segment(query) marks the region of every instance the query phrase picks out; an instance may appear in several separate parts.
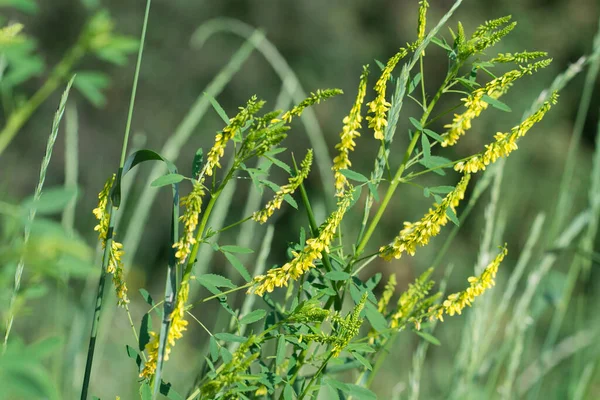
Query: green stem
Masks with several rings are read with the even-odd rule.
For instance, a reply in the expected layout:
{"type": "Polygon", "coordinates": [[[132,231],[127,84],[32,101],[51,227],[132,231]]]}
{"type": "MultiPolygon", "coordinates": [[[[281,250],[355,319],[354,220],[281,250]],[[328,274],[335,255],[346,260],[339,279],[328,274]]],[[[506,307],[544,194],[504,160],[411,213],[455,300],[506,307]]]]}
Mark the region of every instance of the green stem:
{"type": "Polygon", "coordinates": [[[322,364],[319,369],[314,375],[302,393],[298,398],[298,400],[303,400],[306,395],[307,395],[310,388],[313,384],[315,380],[319,377],[326,367],[329,361],[332,358],[333,354],[332,351],[322,364]]]}

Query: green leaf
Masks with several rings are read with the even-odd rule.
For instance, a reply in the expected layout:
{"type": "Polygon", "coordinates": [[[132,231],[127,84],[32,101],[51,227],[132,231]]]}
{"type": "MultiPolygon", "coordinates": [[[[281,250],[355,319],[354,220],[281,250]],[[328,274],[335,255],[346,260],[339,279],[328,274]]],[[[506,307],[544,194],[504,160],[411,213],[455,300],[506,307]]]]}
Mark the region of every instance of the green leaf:
{"type": "Polygon", "coordinates": [[[247,339],[246,337],[236,335],[229,333],[224,332],[222,333],[218,333],[214,335],[216,339],[221,340],[225,342],[232,342],[243,343],[248,340],[247,339]]]}
{"type": "Polygon", "coordinates": [[[358,400],[377,400],[377,397],[373,392],[366,388],[353,384],[347,384],[348,391],[347,393],[352,396],[358,400]]]}
{"type": "Polygon", "coordinates": [[[451,221],[457,226],[460,226],[460,223],[454,211],[450,208],[449,207],[446,211],[446,214],[451,221]]]}
{"type": "Polygon", "coordinates": [[[38,11],[38,7],[37,3],[33,0],[0,0],[0,7],[13,7],[25,13],[34,14],[38,11]]]}
{"type": "Polygon", "coordinates": [[[445,41],[443,41],[436,37],[431,38],[431,42],[444,49],[448,51],[452,51],[452,48],[445,43],[445,41]]]}
{"type": "Polygon", "coordinates": [[[120,66],[123,66],[127,64],[127,55],[136,51],[139,49],[139,42],[136,38],[120,35],[111,35],[109,41],[102,47],[96,50],[95,54],[99,58],[110,63],[120,66]]]}
{"type": "Polygon", "coordinates": [[[372,353],[376,351],[372,346],[366,343],[362,343],[357,342],[353,343],[350,343],[346,348],[347,351],[353,352],[372,353]]]}
{"type": "Polygon", "coordinates": [[[388,325],[387,321],[379,311],[368,301],[365,306],[365,315],[369,321],[372,327],[378,332],[382,332],[388,329],[388,325]]]}
{"type": "Polygon", "coordinates": [[[291,195],[287,194],[285,195],[284,196],[284,200],[292,207],[297,210],[298,209],[298,205],[297,203],[291,195]]]}
{"type": "Polygon", "coordinates": [[[219,346],[214,336],[210,336],[209,345],[209,350],[212,361],[216,361],[219,355],[219,346]]]}
{"type": "Polygon", "coordinates": [[[202,148],[199,148],[196,152],[193,161],[192,176],[197,179],[198,179],[204,163],[203,162],[203,152],[202,148]]]}
{"type": "Polygon", "coordinates": [[[150,306],[154,306],[154,302],[150,294],[146,289],[142,288],[140,288],[139,291],[142,296],[148,305],[149,304],[150,306]]]}
{"type": "Polygon", "coordinates": [[[184,398],[172,388],[172,385],[161,380],[160,391],[160,393],[168,398],[168,399],[173,400],[184,400],[184,398]]]}
{"type": "Polygon", "coordinates": [[[102,91],[108,87],[110,80],[107,74],[90,71],[83,71],[77,73],[74,85],[90,103],[97,107],[101,107],[105,105],[106,101],[105,97],[102,91]]]}
{"type": "Polygon", "coordinates": [[[421,74],[419,71],[411,81],[409,84],[408,93],[409,94],[411,94],[418,86],[421,80],[421,74]]]}
{"type": "Polygon", "coordinates": [[[295,393],[291,385],[287,383],[286,384],[284,388],[283,395],[284,400],[293,400],[294,398],[295,393]]]}
{"type": "Polygon", "coordinates": [[[374,183],[370,182],[368,182],[367,185],[371,194],[376,202],[380,202],[380,198],[378,192],[377,187],[374,183]]]}
{"type": "Polygon", "coordinates": [[[250,324],[258,321],[262,319],[266,316],[267,312],[262,309],[258,309],[251,312],[240,319],[239,322],[241,324],[250,324]]]}
{"type": "Polygon", "coordinates": [[[232,361],[233,357],[231,353],[226,347],[222,346],[219,351],[222,359],[224,363],[228,363],[232,361]]]}
{"type": "Polygon", "coordinates": [[[150,337],[149,333],[152,329],[150,316],[147,312],[142,318],[142,319],[139,331],[139,340],[138,347],[139,351],[144,351],[145,347],[150,341],[150,337]]]}
{"type": "Polygon", "coordinates": [[[151,184],[152,187],[160,187],[177,183],[181,182],[181,181],[186,178],[182,175],[174,173],[170,173],[162,176],[154,180],[151,184]]]}
{"type": "Polygon", "coordinates": [[[134,360],[136,360],[139,356],[138,352],[130,346],[128,345],[126,345],[126,350],[128,357],[134,360]]]}
{"type": "Polygon", "coordinates": [[[326,278],[333,281],[345,281],[349,279],[351,275],[343,271],[330,271],[325,274],[325,278],[326,278]]]}
{"type": "Polygon", "coordinates": [[[149,384],[145,382],[143,382],[139,390],[140,394],[142,400],[151,400],[152,398],[152,393],[151,388],[149,384]]]}
{"type": "Polygon", "coordinates": [[[236,253],[247,254],[255,252],[252,249],[238,246],[234,245],[226,245],[220,247],[220,250],[224,252],[231,253],[236,253]]]}
{"type": "Polygon", "coordinates": [[[423,127],[421,123],[416,119],[412,117],[409,117],[409,119],[411,123],[417,130],[422,131],[423,131],[423,127]]]}
{"type": "Polygon", "coordinates": [[[240,260],[233,254],[232,253],[224,252],[225,257],[227,258],[232,265],[238,272],[246,282],[250,282],[252,278],[248,271],[244,266],[240,260]]]}
{"type": "Polygon", "coordinates": [[[428,342],[433,344],[437,346],[440,346],[441,344],[439,340],[437,338],[430,334],[422,331],[416,330],[412,331],[418,335],[428,342]]]}
{"type": "Polygon", "coordinates": [[[220,105],[216,99],[208,93],[204,92],[204,96],[206,96],[217,113],[221,118],[227,126],[230,122],[230,118],[227,115],[223,108],[220,105]]]}
{"type": "Polygon", "coordinates": [[[428,189],[431,193],[442,194],[447,194],[451,192],[455,189],[453,186],[438,186],[436,187],[429,187],[428,189]]]}
{"type": "Polygon", "coordinates": [[[351,170],[345,169],[341,169],[339,172],[347,178],[355,181],[364,183],[369,181],[369,179],[363,175],[357,172],[351,170]]]}
{"type": "Polygon", "coordinates": [[[423,161],[428,162],[431,156],[431,148],[428,138],[427,140],[427,135],[421,135],[421,141],[423,153],[423,161]]]}
{"type": "Polygon", "coordinates": [[[445,175],[445,173],[441,170],[445,168],[451,168],[452,164],[451,160],[443,157],[435,156],[430,156],[428,160],[423,159],[418,162],[427,168],[440,175],[445,175]]]}
{"type": "Polygon", "coordinates": [[[442,143],[444,139],[437,133],[429,129],[424,129],[423,132],[430,137],[438,142],[442,143]]]}
{"type": "Polygon", "coordinates": [[[356,352],[352,352],[352,354],[356,360],[360,362],[366,369],[371,370],[373,369],[371,365],[367,359],[358,353],[356,352]]]}
{"type": "Polygon", "coordinates": [[[78,188],[61,186],[44,189],[39,200],[35,203],[32,195],[23,201],[22,207],[27,210],[36,207],[37,213],[47,215],[55,214],[63,211],[70,202],[78,197],[78,188]]]}
{"type": "Polygon", "coordinates": [[[291,170],[290,166],[289,166],[282,161],[274,157],[265,156],[265,158],[272,162],[273,164],[287,172],[289,174],[291,174],[291,170]]]}
{"type": "Polygon", "coordinates": [[[204,274],[196,278],[196,279],[200,284],[206,287],[209,286],[218,287],[235,288],[236,286],[231,280],[220,275],[214,274],[204,274]]]}
{"type": "Polygon", "coordinates": [[[381,70],[383,71],[385,68],[385,64],[383,64],[383,63],[376,59],[374,60],[376,64],[380,69],[381,70]]]}
{"type": "Polygon", "coordinates": [[[284,361],[286,356],[286,343],[284,335],[280,335],[277,342],[276,357],[276,363],[277,365],[281,365],[284,361]]]}
{"type": "Polygon", "coordinates": [[[512,112],[511,108],[504,103],[487,95],[482,95],[482,100],[496,108],[502,111],[508,112],[512,112]]]}

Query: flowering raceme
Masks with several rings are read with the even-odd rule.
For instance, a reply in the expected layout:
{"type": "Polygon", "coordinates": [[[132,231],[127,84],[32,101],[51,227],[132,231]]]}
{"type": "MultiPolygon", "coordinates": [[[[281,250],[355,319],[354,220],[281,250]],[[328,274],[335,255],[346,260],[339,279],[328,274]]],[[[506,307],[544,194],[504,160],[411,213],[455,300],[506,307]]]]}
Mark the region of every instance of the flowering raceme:
{"type": "Polygon", "coordinates": [[[277,287],[287,286],[289,280],[296,280],[314,266],[315,261],[321,258],[323,252],[329,252],[329,247],[334,237],[338,227],[350,203],[353,194],[350,190],[345,196],[338,201],[337,208],[329,217],[322,226],[317,237],[308,239],[304,248],[301,252],[293,252],[294,257],[292,260],[281,267],[269,270],[266,275],[262,275],[256,276],[253,280],[253,285],[248,292],[261,296],[266,292],[271,292],[277,287]]]}
{"type": "Polygon", "coordinates": [[[310,171],[313,159],[313,153],[310,149],[301,164],[301,167],[298,175],[290,178],[287,185],[282,186],[276,193],[273,199],[267,203],[264,209],[261,210],[254,213],[252,218],[263,225],[271,215],[272,216],[275,210],[280,208],[285,196],[293,194],[295,191],[307,177],[310,171]]]}
{"type": "Polygon", "coordinates": [[[367,66],[365,66],[361,75],[357,96],[354,104],[348,115],[343,120],[344,125],[340,137],[341,141],[334,147],[339,151],[339,155],[334,158],[332,169],[334,173],[336,191],[338,196],[343,196],[344,190],[347,183],[347,179],[339,170],[350,168],[351,164],[349,157],[349,153],[354,150],[356,144],[354,139],[360,136],[358,129],[360,129],[362,120],[361,111],[362,106],[366,92],[367,80],[369,71],[367,66]]]}
{"type": "Polygon", "coordinates": [[[497,140],[485,146],[486,150],[469,158],[468,160],[457,163],[454,167],[457,172],[475,173],[482,170],[485,170],[488,165],[495,162],[498,158],[505,157],[518,148],[517,143],[518,139],[526,135],[533,125],[541,121],[546,113],[550,110],[553,104],[556,104],[559,95],[555,92],[551,96],[549,100],[543,103],[537,111],[517,126],[513,128],[510,133],[498,133],[493,137],[497,140]]]}
{"type": "Polygon", "coordinates": [[[459,182],[453,191],[448,194],[440,204],[434,204],[434,208],[429,211],[420,221],[414,223],[408,222],[404,222],[404,228],[392,243],[380,248],[380,256],[387,260],[394,258],[400,258],[402,253],[406,252],[414,256],[417,246],[424,246],[428,244],[431,237],[436,236],[440,231],[442,226],[446,225],[449,219],[447,215],[448,210],[455,212],[459,202],[463,199],[471,176],[467,173],[459,182]]]}
{"type": "Polygon", "coordinates": [[[466,98],[462,99],[466,108],[462,114],[455,114],[454,118],[451,124],[445,125],[448,130],[443,136],[442,146],[445,147],[455,145],[458,141],[471,127],[471,121],[479,116],[489,105],[484,96],[488,97],[495,100],[506,94],[516,80],[526,75],[530,75],[539,69],[547,67],[551,63],[551,59],[547,59],[511,71],[499,77],[494,79],[481,88],[475,90],[466,98]]]}
{"type": "Polygon", "coordinates": [[[500,264],[508,252],[506,245],[505,245],[495,259],[490,263],[479,277],[469,277],[468,281],[470,285],[466,290],[449,295],[445,301],[440,305],[432,307],[429,311],[430,315],[430,319],[435,319],[443,321],[443,314],[451,316],[461,313],[464,308],[471,305],[475,298],[481,295],[495,284],[495,278],[500,264]]]}

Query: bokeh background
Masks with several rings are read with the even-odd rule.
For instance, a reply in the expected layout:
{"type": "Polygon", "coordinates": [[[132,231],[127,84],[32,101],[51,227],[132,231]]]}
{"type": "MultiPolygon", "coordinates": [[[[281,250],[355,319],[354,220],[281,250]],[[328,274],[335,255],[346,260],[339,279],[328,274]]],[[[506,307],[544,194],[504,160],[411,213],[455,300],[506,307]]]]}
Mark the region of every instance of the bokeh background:
{"type": "MultiPolygon", "coordinates": [[[[383,62],[399,48],[414,38],[418,1],[371,0],[321,1],[260,0],[250,1],[154,0],[133,122],[133,145],[160,150],[214,77],[243,43],[242,37],[220,32],[195,49],[190,40],[198,27],[215,18],[230,17],[264,30],[267,39],[275,46],[292,69],[306,92],[328,87],[342,88],[346,93],[314,108],[324,137],[332,155],[344,117],[353,102],[362,65],[369,63],[376,72],[375,58],[383,62]]],[[[549,68],[519,81],[503,100],[514,110],[509,114],[491,109],[450,156],[464,156],[479,150],[495,132],[509,130],[556,75],[592,49],[592,38],[598,28],[599,2],[592,0],[503,0],[494,2],[466,0],[452,19],[451,27],[460,19],[469,33],[484,21],[511,13],[518,26],[509,37],[489,53],[544,50],[555,60],[549,68]]],[[[504,240],[516,249],[522,248],[535,215],[540,211],[552,214],[583,85],[583,73],[561,93],[560,103],[530,134],[507,163],[500,205],[506,217],[504,240]]],[[[92,211],[97,201],[97,193],[118,164],[135,63],[133,54],[122,68],[88,57],[77,69],[102,71],[111,76],[104,107],[94,107],[75,91],[69,101],[79,118],[79,195],[76,211],[75,230],[91,247],[96,240],[92,211]]],[[[58,91],[41,106],[0,158],[0,200],[15,204],[33,193],[52,120],[60,95],[58,91]]],[[[48,66],[53,66],[74,43],[90,13],[78,0],[38,1],[39,11],[31,15],[0,5],[0,15],[24,24],[27,33],[37,39],[40,53],[48,66]]],[[[165,261],[168,249],[169,193],[163,189],[154,204],[137,253],[132,256],[128,283],[134,296],[138,288],[145,287],[158,298],[163,287],[165,261]]],[[[110,315],[113,328],[99,355],[92,391],[103,398],[133,398],[135,379],[119,379],[134,374],[134,365],[123,352],[123,338],[130,334],[124,314],[119,310],[110,315]]],[[[218,96],[218,101],[230,115],[255,93],[273,107],[281,96],[282,82],[262,55],[254,51],[218,96]]],[[[455,265],[449,288],[460,288],[475,263],[483,224],[483,206],[476,207],[443,263],[455,265]]],[[[373,243],[384,243],[396,234],[404,220],[417,220],[430,205],[420,189],[407,187],[382,222],[373,243]]],[[[461,319],[451,320],[438,336],[444,345],[432,351],[425,399],[438,393],[438,385],[445,385],[459,339],[461,319]]],[[[418,339],[406,334],[397,344],[375,387],[383,399],[406,384],[409,361],[418,339]]],[[[181,372],[166,377],[187,389],[203,359],[200,354],[206,335],[199,327],[190,327],[190,340],[175,350],[172,363],[181,372]]],[[[581,204],[573,204],[574,213],[585,202],[600,99],[594,95],[585,126],[572,190],[581,193],[581,204]]],[[[396,272],[402,289],[432,262],[442,237],[416,256],[389,263],[374,262],[367,274],[396,272]]],[[[196,149],[209,147],[222,123],[217,113],[209,109],[176,160],[180,170],[189,172],[196,149]]],[[[146,2],[103,0],[101,5],[111,13],[119,33],[139,37],[146,2]]],[[[270,265],[284,261],[286,243],[297,240],[299,227],[306,222],[288,206],[277,216],[275,248],[280,250],[269,256],[270,265]]],[[[96,277],[71,280],[67,315],[84,316],[76,329],[89,330],[85,318],[96,277]]],[[[426,86],[435,91],[447,67],[446,56],[438,48],[427,55],[425,66],[426,86]]],[[[17,319],[16,332],[28,341],[53,333],[44,323],[49,316],[33,322],[29,316],[17,319]]],[[[64,180],[64,136],[60,134],[45,185],[61,185],[64,180]]],[[[376,149],[366,133],[353,156],[353,169],[369,172],[376,149]]],[[[318,215],[325,216],[328,199],[324,198],[318,173],[312,173],[308,184],[318,215]]],[[[297,123],[286,145],[302,156],[308,144],[303,124],[297,123]]],[[[453,3],[448,0],[430,0],[429,22],[434,24],[453,3]]],[[[217,314],[221,309],[208,304],[198,316],[209,326],[223,323],[217,314]]],[[[134,198],[143,190],[150,169],[144,166],[131,187],[129,197],[134,198]]],[[[207,271],[230,274],[231,270],[224,257],[214,256],[207,271]]],[[[241,182],[231,210],[242,210],[250,182],[241,182]]],[[[396,137],[406,136],[407,118],[418,109],[407,101],[396,137]]],[[[25,82],[20,89],[30,96],[46,77],[42,75],[25,82]]],[[[597,296],[594,284],[576,288],[593,301],[597,296]]],[[[146,305],[137,297],[131,306],[135,317],[140,317],[146,305]]],[[[569,264],[558,264],[551,281],[561,281],[569,264]]],[[[28,305],[32,315],[48,306],[43,299],[28,305]]],[[[452,177],[424,179],[429,184],[453,184],[452,177]]],[[[559,379],[545,381],[563,398],[559,379]]],[[[249,242],[257,249],[261,238],[260,230],[249,242]]],[[[240,212],[232,211],[225,222],[234,222],[240,212]]],[[[511,269],[518,254],[510,254],[507,268],[511,269]]],[[[219,242],[235,241],[235,236],[224,235],[219,242]]],[[[398,139],[395,145],[399,154],[405,139],[398,139]]],[[[74,369],[84,366],[79,354],[74,369]]],[[[77,387],[77,373],[68,378],[77,387]]],[[[124,222],[133,210],[125,208],[124,222]]],[[[547,303],[549,316],[553,306],[551,299],[547,303]]],[[[540,298],[548,294],[542,286],[540,298]]],[[[450,40],[449,31],[441,31],[450,40]]],[[[444,272],[436,271],[438,280],[444,272]]],[[[6,118],[0,115],[0,126],[6,118]]]]}

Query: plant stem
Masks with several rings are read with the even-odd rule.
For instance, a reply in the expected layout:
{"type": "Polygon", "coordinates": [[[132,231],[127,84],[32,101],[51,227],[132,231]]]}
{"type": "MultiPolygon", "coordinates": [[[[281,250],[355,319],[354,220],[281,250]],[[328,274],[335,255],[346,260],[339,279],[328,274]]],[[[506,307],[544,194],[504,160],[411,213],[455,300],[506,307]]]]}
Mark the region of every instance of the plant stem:
{"type": "Polygon", "coordinates": [[[328,363],[328,361],[332,358],[333,354],[334,353],[330,353],[329,355],[322,364],[317,372],[315,373],[302,393],[298,398],[298,400],[303,400],[306,395],[307,395],[310,388],[314,382],[321,374],[326,367],[328,363]]]}

